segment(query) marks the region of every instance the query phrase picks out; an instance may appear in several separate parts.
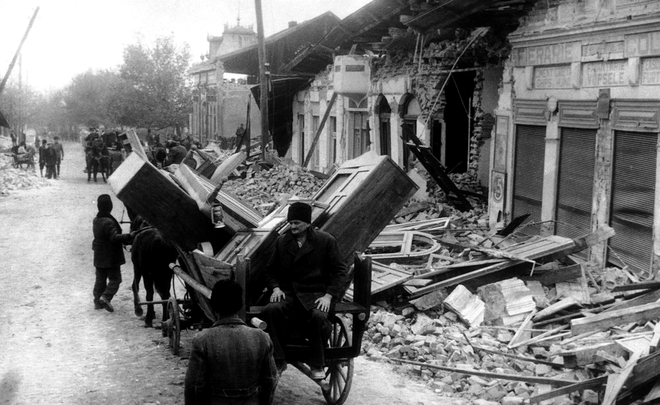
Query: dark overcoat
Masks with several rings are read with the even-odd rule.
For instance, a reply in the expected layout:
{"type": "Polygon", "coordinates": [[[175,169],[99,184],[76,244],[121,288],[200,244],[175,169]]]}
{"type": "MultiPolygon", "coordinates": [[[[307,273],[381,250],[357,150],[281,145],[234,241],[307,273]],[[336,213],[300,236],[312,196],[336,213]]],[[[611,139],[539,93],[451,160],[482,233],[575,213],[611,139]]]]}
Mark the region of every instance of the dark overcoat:
{"type": "Polygon", "coordinates": [[[335,238],[329,233],[310,227],[304,244],[299,247],[292,233],[288,231],[278,237],[275,243],[275,250],[267,266],[265,274],[267,286],[271,290],[277,286],[286,294],[295,294],[307,310],[316,309],[315,301],[327,293],[332,294],[334,301],[338,300],[346,287],[347,279],[347,266],[341,255],[335,238]]]}
{"type": "Polygon", "coordinates": [[[192,340],[192,346],[186,375],[184,392],[186,405],[197,404],[231,405],[235,404],[248,405],[269,405],[272,401],[277,381],[277,370],[273,357],[273,345],[267,334],[260,329],[249,327],[236,316],[219,319],[211,328],[197,333],[192,340]]]}
{"type": "Polygon", "coordinates": [[[92,244],[92,248],[94,252],[94,266],[104,268],[120,266],[125,263],[124,253],[122,248],[124,244],[130,244],[131,238],[130,234],[122,234],[122,230],[118,222],[111,216],[102,217],[96,216],[93,221],[93,229],[94,239],[92,244]]]}

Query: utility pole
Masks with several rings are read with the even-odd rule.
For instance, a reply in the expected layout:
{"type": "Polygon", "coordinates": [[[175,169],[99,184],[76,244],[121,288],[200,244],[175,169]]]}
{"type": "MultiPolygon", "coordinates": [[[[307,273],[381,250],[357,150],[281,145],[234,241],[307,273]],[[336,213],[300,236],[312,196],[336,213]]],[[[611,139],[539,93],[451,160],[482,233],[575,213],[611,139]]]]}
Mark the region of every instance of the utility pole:
{"type": "Polygon", "coordinates": [[[13,58],[5,75],[3,79],[0,83],[0,95],[4,89],[13,68],[20,53],[22,47],[29,33],[39,11],[39,6],[35,10],[33,15],[30,21],[26,31],[13,58]]]}
{"type": "MultiPolygon", "coordinates": [[[[269,141],[268,105],[268,87],[269,89],[268,77],[270,73],[268,70],[269,65],[266,60],[266,54],[263,23],[261,0],[255,0],[255,4],[257,25],[258,57],[259,62],[260,88],[260,100],[261,122],[262,139],[261,143],[262,153],[262,160],[265,160],[266,152],[266,146],[269,141]]],[[[246,145],[249,151],[250,145],[246,145]]]]}

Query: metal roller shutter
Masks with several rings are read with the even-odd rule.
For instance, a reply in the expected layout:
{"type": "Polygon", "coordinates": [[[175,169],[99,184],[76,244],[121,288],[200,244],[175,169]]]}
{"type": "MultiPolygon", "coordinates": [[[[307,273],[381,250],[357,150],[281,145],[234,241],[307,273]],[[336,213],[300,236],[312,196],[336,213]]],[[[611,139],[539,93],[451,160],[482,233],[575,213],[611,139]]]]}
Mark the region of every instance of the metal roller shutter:
{"type": "MultiPolygon", "coordinates": [[[[543,186],[545,138],[546,127],[540,126],[516,125],[516,134],[515,158],[512,214],[514,218],[527,213],[531,214],[525,223],[541,221],[542,192],[543,186]]],[[[530,234],[538,234],[539,227],[526,227],[523,232],[530,234]]]]}
{"type": "MultiPolygon", "coordinates": [[[[611,208],[611,226],[616,230],[616,235],[610,239],[609,245],[624,262],[637,270],[649,271],[653,249],[652,234],[656,170],[657,134],[616,131],[615,137],[611,208]]],[[[617,256],[610,255],[610,259],[614,261],[617,256]]]]}
{"type": "Polygon", "coordinates": [[[596,129],[585,129],[563,128],[561,135],[558,186],[557,192],[556,235],[574,238],[590,233],[595,157],[596,129]]]}

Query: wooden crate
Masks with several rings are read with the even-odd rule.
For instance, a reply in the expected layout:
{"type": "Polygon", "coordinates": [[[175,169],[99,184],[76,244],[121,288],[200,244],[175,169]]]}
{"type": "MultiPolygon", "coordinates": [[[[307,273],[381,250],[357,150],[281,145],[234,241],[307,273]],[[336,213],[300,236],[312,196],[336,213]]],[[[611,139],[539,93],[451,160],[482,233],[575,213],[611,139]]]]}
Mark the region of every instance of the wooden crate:
{"type": "Polygon", "coordinates": [[[324,214],[314,225],[336,237],[340,250],[348,262],[356,251],[364,251],[416,191],[419,187],[387,156],[380,156],[373,152],[368,152],[353,160],[345,162],[313,197],[315,201],[329,205],[324,214]]]}
{"type": "Polygon", "coordinates": [[[196,249],[199,243],[211,240],[213,228],[211,222],[205,215],[201,213],[195,200],[187,194],[165,173],[161,171],[135,153],[131,153],[127,158],[108,179],[112,189],[120,200],[128,207],[147,220],[149,224],[157,228],[167,238],[171,240],[184,250],[189,251],[196,249]]]}

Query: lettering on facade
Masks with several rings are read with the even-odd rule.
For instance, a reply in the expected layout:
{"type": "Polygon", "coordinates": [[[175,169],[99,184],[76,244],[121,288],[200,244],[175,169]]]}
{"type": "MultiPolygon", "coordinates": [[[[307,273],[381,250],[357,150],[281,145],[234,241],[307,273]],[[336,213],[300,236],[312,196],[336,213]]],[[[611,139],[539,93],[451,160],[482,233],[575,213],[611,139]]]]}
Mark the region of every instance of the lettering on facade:
{"type": "Polygon", "coordinates": [[[531,47],[519,48],[512,50],[512,58],[515,66],[532,66],[541,65],[562,64],[580,61],[582,52],[581,42],[570,42],[531,47]]]}
{"type": "Polygon", "coordinates": [[[660,58],[642,58],[642,64],[641,83],[645,85],[656,85],[660,84],[660,58]]]}
{"type": "Polygon", "coordinates": [[[594,57],[601,58],[604,56],[615,54],[622,54],[624,51],[624,41],[618,41],[614,42],[606,42],[594,44],[590,44],[583,46],[582,54],[586,57],[594,57]]]}
{"type": "Polygon", "coordinates": [[[365,65],[345,65],[345,71],[348,72],[361,72],[365,71],[365,65]]]}
{"type": "Polygon", "coordinates": [[[627,83],[626,69],[627,65],[627,61],[611,61],[607,62],[599,62],[583,64],[582,69],[582,87],[597,87],[620,86],[625,86],[627,83]]]}
{"type": "Polygon", "coordinates": [[[554,89],[571,88],[571,65],[564,65],[566,66],[534,67],[534,88],[539,89],[554,89]]]}
{"type": "Polygon", "coordinates": [[[625,57],[634,57],[653,56],[660,55],[660,31],[627,35],[624,37],[625,43],[625,57]]]}

